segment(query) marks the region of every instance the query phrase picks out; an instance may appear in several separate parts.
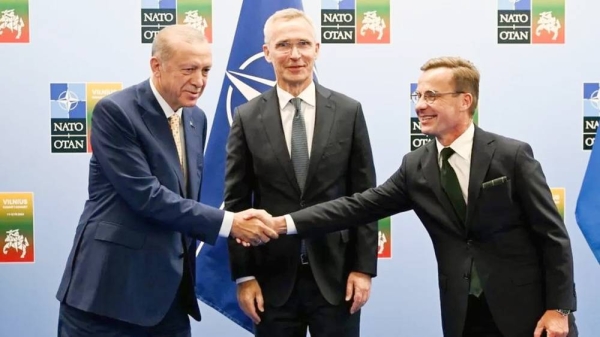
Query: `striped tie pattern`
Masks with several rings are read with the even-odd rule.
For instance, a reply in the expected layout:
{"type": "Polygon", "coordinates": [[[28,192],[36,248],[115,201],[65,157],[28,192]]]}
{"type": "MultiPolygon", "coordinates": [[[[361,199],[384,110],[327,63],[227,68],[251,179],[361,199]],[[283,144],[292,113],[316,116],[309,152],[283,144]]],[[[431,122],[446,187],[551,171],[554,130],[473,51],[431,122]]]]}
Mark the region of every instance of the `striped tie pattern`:
{"type": "Polygon", "coordinates": [[[180,117],[176,113],[169,117],[169,123],[174,139],[177,151],[178,152],[179,162],[182,169],[182,171],[184,167],[183,162],[183,155],[182,153],[183,149],[181,140],[180,125],[180,117]]]}

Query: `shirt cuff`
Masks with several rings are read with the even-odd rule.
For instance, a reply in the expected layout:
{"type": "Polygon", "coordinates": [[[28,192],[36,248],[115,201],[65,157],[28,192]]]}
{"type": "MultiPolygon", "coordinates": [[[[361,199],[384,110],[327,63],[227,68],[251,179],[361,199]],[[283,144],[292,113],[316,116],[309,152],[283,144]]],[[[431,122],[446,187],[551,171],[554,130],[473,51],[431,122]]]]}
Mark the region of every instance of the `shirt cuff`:
{"type": "Polygon", "coordinates": [[[253,276],[246,276],[248,277],[244,277],[236,279],[236,284],[238,284],[255,279],[255,277],[253,276]]]}
{"type": "Polygon", "coordinates": [[[294,222],[292,218],[289,214],[288,214],[284,216],[284,217],[286,221],[286,226],[287,230],[286,234],[288,235],[297,234],[297,230],[294,222]]]}
{"type": "Polygon", "coordinates": [[[224,237],[229,237],[232,228],[234,216],[234,213],[225,210],[223,219],[219,233],[219,236],[224,237]]]}

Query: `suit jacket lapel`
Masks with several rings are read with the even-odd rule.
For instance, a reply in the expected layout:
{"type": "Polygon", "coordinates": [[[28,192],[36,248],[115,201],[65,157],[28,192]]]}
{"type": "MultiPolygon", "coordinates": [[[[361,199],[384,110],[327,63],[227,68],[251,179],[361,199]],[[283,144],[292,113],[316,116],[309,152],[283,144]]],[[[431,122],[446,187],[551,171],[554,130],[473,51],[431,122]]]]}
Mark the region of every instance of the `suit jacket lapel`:
{"type": "Polygon", "coordinates": [[[475,129],[471,159],[471,164],[469,181],[468,194],[467,214],[466,221],[467,229],[471,224],[474,210],[481,190],[481,186],[488,170],[495,150],[495,145],[493,137],[488,133],[475,126],[475,129]]]}
{"type": "Polygon", "coordinates": [[[194,200],[198,199],[199,188],[200,184],[197,173],[198,165],[197,161],[198,155],[202,152],[199,126],[197,127],[194,125],[192,109],[184,108],[183,111],[183,123],[185,139],[186,155],[187,162],[188,190],[191,194],[187,197],[194,200]]]}
{"type": "Polygon", "coordinates": [[[298,185],[285,138],[283,130],[278,99],[275,88],[274,88],[267,92],[266,92],[262,98],[261,106],[259,107],[261,120],[264,128],[265,133],[277,160],[281,165],[287,177],[298,193],[300,193],[300,189],[298,185]]]}
{"type": "Polygon", "coordinates": [[[163,111],[155,97],[150,87],[149,81],[145,81],[138,89],[138,95],[137,100],[139,105],[143,108],[141,116],[147,127],[156,139],[161,148],[165,153],[168,159],[168,164],[171,166],[178,178],[180,190],[179,193],[183,193],[183,173],[180,167],[176,146],[168,121],[163,111]]]}
{"type": "Polygon", "coordinates": [[[329,99],[331,92],[325,88],[315,83],[316,89],[316,114],[309,166],[305,186],[308,187],[317,169],[327,144],[328,144],[335,118],[336,111],[334,102],[329,99]]]}
{"type": "Polygon", "coordinates": [[[465,228],[456,214],[453,207],[444,191],[442,189],[440,179],[440,170],[438,160],[438,153],[435,140],[431,140],[426,146],[425,150],[427,151],[421,159],[421,163],[424,175],[431,188],[437,197],[445,212],[447,214],[451,221],[455,223],[461,231],[465,228]]]}

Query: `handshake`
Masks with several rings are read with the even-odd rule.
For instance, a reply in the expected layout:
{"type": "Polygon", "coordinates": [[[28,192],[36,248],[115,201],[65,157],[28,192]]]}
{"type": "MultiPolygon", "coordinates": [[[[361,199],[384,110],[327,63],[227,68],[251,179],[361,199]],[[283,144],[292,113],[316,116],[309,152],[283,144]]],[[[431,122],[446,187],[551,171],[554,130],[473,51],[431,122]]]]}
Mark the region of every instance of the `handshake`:
{"type": "Polygon", "coordinates": [[[284,216],[277,217],[273,217],[264,210],[248,209],[246,211],[235,213],[230,236],[236,239],[237,242],[245,247],[262,245],[268,242],[272,239],[277,239],[279,235],[287,233],[287,225],[284,216]]]}

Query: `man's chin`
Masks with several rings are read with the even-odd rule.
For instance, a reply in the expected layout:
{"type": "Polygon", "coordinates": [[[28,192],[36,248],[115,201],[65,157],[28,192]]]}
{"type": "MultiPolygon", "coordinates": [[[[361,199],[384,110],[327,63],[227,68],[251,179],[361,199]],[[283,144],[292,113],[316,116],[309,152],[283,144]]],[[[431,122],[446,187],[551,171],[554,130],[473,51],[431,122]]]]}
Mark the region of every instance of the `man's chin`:
{"type": "Polygon", "coordinates": [[[421,133],[427,135],[427,136],[431,136],[432,135],[432,131],[430,127],[425,128],[421,126],[421,133]]]}
{"type": "Polygon", "coordinates": [[[286,78],[286,81],[289,85],[294,86],[300,86],[308,82],[309,80],[310,79],[306,76],[290,76],[286,78]]]}
{"type": "Polygon", "coordinates": [[[180,103],[182,106],[183,107],[191,107],[196,106],[198,99],[199,98],[194,98],[196,99],[187,99],[180,102],[180,103]]]}

